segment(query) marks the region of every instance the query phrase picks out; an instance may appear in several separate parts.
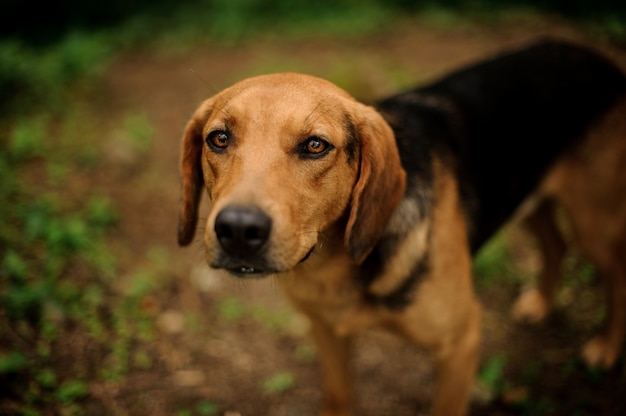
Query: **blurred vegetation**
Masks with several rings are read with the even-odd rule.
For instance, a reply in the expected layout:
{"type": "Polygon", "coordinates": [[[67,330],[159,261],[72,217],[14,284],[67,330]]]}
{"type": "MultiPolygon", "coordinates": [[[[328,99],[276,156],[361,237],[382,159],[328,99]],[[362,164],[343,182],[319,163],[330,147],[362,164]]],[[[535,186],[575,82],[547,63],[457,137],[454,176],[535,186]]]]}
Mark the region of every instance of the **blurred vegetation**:
{"type": "Polygon", "coordinates": [[[60,3],[43,2],[37,5],[37,13],[32,13],[32,4],[27,2],[10,2],[3,6],[0,28],[0,96],[4,97],[0,105],[0,113],[35,104],[58,108],[67,86],[98,74],[115,51],[141,44],[158,43],[180,47],[200,42],[232,42],[264,36],[347,36],[385,29],[398,18],[421,15],[437,20],[443,16],[458,15],[468,18],[490,18],[508,10],[522,10],[553,13],[580,21],[596,32],[620,42],[626,42],[626,3],[615,0],[578,0],[574,1],[550,0],[431,0],[420,1],[400,0],[342,0],[336,1],[310,0],[190,0],[183,2],[160,0],[126,2],[119,0],[100,3],[89,3],[68,0],[60,3]]]}
{"type": "MultiPolygon", "coordinates": [[[[116,225],[118,218],[113,201],[93,185],[89,193],[80,191],[80,179],[96,175],[101,163],[93,155],[94,133],[80,110],[80,102],[72,102],[61,96],[56,96],[64,109],[35,115],[17,114],[1,123],[11,127],[3,138],[0,156],[0,216],[2,220],[0,232],[0,385],[3,392],[0,402],[0,413],[8,415],[81,414],[81,403],[88,393],[88,380],[114,381],[122,379],[131,369],[151,366],[150,357],[144,352],[131,349],[131,345],[151,340],[154,333],[150,317],[144,308],[146,297],[159,284],[151,269],[128,275],[128,287],[121,290],[115,284],[121,270],[106,243],[106,237],[116,225]],[[94,367],[94,359],[103,365],[94,367]]],[[[136,135],[137,123],[129,123],[129,134],[136,135]]]]}
{"type": "MultiPolygon", "coordinates": [[[[319,0],[193,0],[182,3],[165,0],[86,2],[73,1],[33,3],[13,1],[3,5],[0,29],[0,219],[0,385],[3,390],[0,411],[3,415],[82,414],[81,401],[89,394],[87,380],[115,383],[134,369],[151,367],[151,356],[131,346],[151,340],[154,335],[149,298],[159,284],[158,270],[149,269],[130,274],[128,287],[119,292],[113,283],[121,270],[105,241],[118,222],[115,203],[96,188],[72,196],[68,181],[71,176],[95,177],[101,163],[90,127],[82,125],[81,104],[75,98],[97,89],[97,79],[117,52],[140,45],[174,48],[201,42],[230,43],[265,36],[354,36],[385,29],[397,18],[413,14],[488,16],[510,7],[557,13],[592,24],[595,29],[623,43],[626,39],[626,4],[604,0],[546,1],[499,0],[446,0],[417,2],[406,0],[342,0],[331,2],[319,0]],[[67,345],[77,333],[86,345],[67,345]]],[[[285,318],[245,307],[229,298],[218,307],[222,319],[229,320],[248,314],[273,329],[286,326],[285,318]]],[[[153,130],[145,115],[129,115],[123,124],[137,151],[147,151],[153,130]]],[[[498,244],[489,247],[476,266],[485,280],[502,273],[509,256],[506,248],[498,244]]],[[[287,391],[295,381],[290,373],[279,372],[262,383],[266,392],[287,391]]],[[[482,376],[492,391],[499,380],[503,361],[493,361],[482,376]]],[[[215,406],[208,402],[193,411],[199,414],[215,414],[215,406]]]]}

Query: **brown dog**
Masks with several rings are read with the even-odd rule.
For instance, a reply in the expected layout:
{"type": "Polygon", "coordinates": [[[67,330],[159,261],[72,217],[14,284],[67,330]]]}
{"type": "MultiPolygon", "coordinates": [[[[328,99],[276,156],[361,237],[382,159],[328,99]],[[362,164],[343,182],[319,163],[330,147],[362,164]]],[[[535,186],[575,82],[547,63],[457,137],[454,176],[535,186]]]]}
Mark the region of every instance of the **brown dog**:
{"type": "Polygon", "coordinates": [[[544,245],[547,281],[522,297],[515,310],[520,317],[539,319],[547,313],[564,245],[551,217],[552,203],[562,203],[584,248],[611,282],[611,315],[607,329],[585,349],[589,364],[612,365],[620,349],[625,329],[626,231],[626,79],[609,61],[583,48],[556,42],[544,42],[452,74],[439,82],[383,100],[375,108],[359,103],[334,84],[310,76],[287,73],[245,79],[204,102],[194,114],[184,133],[182,163],[183,191],[179,228],[179,244],[190,244],[197,224],[197,207],[204,186],[212,203],[203,237],[209,266],[227,271],[235,277],[275,276],[294,304],[310,318],[323,369],[325,396],[323,415],[351,415],[351,387],[348,364],[351,333],[379,325],[431,350],[436,360],[438,379],[433,415],[464,415],[476,370],[479,341],[480,309],[472,290],[471,254],[529,198],[530,221],[544,245]]]}

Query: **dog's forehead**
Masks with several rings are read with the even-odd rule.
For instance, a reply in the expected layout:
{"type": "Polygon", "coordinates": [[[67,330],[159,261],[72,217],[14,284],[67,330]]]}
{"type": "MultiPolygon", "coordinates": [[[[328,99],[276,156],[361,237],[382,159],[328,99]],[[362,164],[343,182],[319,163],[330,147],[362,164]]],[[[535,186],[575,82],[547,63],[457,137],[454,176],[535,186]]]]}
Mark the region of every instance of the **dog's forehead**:
{"type": "Polygon", "coordinates": [[[302,96],[307,94],[323,96],[340,96],[346,98],[351,98],[347,92],[331,82],[324,79],[309,75],[294,73],[276,73],[248,78],[233,85],[231,89],[233,93],[241,93],[247,90],[252,91],[258,91],[273,92],[279,95],[297,95],[302,96]]]}
{"type": "Polygon", "coordinates": [[[349,94],[334,84],[323,79],[307,75],[291,73],[280,73],[249,78],[234,85],[221,93],[215,103],[223,113],[240,117],[244,116],[252,118],[256,116],[275,119],[283,117],[292,119],[328,116],[333,117],[345,113],[347,104],[353,100],[349,94]]]}

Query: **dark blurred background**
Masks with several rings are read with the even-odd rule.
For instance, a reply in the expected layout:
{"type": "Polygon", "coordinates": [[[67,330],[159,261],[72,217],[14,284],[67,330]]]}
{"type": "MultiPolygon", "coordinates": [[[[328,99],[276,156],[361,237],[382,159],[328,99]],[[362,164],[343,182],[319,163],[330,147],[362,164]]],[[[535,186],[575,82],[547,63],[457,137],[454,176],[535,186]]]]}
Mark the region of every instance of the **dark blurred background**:
{"type": "Polygon", "coordinates": [[[87,2],[80,0],[67,0],[58,2],[24,1],[8,1],[2,6],[0,36],[16,37],[35,44],[45,44],[54,41],[68,31],[108,28],[129,20],[141,18],[151,20],[165,26],[185,15],[189,18],[200,16],[206,19],[205,24],[210,26],[220,19],[236,13],[240,19],[252,25],[262,22],[270,22],[281,16],[289,16],[297,20],[300,16],[336,13],[357,7],[361,8],[374,5],[397,12],[415,12],[433,7],[472,12],[489,11],[508,8],[528,8],[544,12],[555,13],[571,19],[597,20],[609,22],[622,21],[626,18],[626,3],[620,0],[421,0],[340,0],[336,1],[310,0],[293,1],[289,0],[188,0],[183,2],[168,0],[112,0],[100,2],[87,2]]]}

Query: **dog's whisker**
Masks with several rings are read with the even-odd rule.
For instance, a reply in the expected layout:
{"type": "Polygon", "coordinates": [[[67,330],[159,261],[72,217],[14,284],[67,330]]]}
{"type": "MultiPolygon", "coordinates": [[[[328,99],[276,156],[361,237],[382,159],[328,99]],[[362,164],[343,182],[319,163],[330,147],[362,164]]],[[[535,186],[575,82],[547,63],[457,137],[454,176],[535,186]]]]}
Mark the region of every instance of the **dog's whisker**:
{"type": "Polygon", "coordinates": [[[303,123],[302,123],[305,129],[310,125],[314,123],[320,116],[321,118],[321,114],[316,118],[312,120],[311,119],[312,116],[317,113],[318,109],[321,107],[322,103],[318,102],[310,113],[305,118],[303,123]]]}

